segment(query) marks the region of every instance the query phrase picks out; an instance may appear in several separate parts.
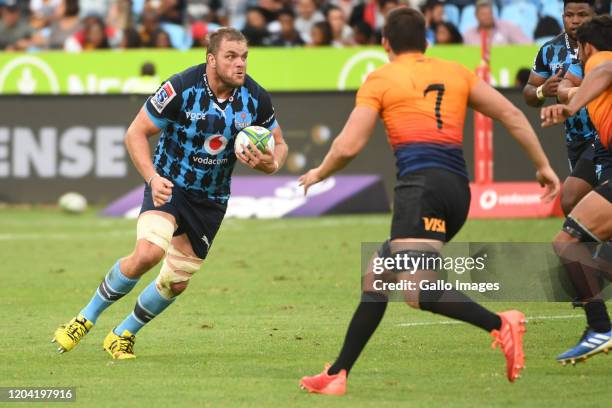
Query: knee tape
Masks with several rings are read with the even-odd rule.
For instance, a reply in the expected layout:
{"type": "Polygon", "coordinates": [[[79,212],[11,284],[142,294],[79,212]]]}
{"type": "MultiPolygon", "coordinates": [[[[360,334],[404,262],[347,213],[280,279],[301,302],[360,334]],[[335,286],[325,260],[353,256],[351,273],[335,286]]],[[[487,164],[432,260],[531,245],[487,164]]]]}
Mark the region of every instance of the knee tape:
{"type": "Polygon", "coordinates": [[[567,218],[563,225],[563,229],[566,233],[582,242],[601,242],[594,234],[585,227],[577,220],[570,215],[567,218]]]}
{"type": "Polygon", "coordinates": [[[156,285],[161,294],[165,297],[169,299],[173,297],[172,284],[177,283],[185,282],[189,281],[194,273],[198,271],[204,261],[199,258],[188,256],[170,245],[164,259],[160,273],[157,279],[156,285]]]}
{"type": "Polygon", "coordinates": [[[144,239],[160,247],[165,251],[167,251],[174,232],[174,226],[172,222],[160,215],[143,213],[139,218],[137,224],[137,240],[144,239]]]}

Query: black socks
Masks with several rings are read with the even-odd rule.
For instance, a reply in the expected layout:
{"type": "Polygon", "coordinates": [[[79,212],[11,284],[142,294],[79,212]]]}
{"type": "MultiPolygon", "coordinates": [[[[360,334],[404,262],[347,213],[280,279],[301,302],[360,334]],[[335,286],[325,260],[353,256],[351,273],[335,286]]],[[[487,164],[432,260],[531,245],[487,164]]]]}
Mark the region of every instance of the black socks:
{"type": "Polygon", "coordinates": [[[419,302],[421,310],[427,310],[431,312],[472,324],[489,332],[495,329],[500,329],[501,325],[501,318],[496,314],[486,309],[473,301],[467,296],[461,292],[454,290],[449,290],[441,291],[421,291],[419,295],[419,302]]]}
{"type": "Polygon", "coordinates": [[[336,361],[328,370],[328,374],[334,375],[344,369],[349,372],[370,338],[376,329],[383,317],[387,307],[388,299],[386,295],[375,292],[364,292],[362,296],[362,300],[357,308],[349,325],[342,349],[336,361]]]}
{"type": "Polygon", "coordinates": [[[602,300],[593,300],[587,302],[584,306],[587,318],[588,326],[595,331],[601,333],[608,333],[611,329],[611,323],[610,318],[607,311],[605,302],[602,300]]]}

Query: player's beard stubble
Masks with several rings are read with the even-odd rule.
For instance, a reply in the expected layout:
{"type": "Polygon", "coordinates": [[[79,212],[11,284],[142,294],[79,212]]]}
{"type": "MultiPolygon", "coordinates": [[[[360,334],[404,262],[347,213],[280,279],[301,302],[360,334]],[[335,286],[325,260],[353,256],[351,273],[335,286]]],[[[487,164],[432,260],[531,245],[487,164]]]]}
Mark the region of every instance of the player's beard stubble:
{"type": "Polygon", "coordinates": [[[246,76],[246,70],[244,70],[241,76],[229,74],[224,73],[217,69],[217,75],[225,87],[230,88],[239,88],[244,84],[246,76]]]}

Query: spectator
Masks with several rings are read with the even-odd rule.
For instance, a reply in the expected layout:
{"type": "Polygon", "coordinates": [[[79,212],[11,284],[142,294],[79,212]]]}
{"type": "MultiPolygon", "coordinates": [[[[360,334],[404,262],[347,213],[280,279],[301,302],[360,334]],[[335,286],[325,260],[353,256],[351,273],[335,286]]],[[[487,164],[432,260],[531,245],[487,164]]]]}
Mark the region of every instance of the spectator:
{"type": "Polygon", "coordinates": [[[349,25],[354,26],[360,22],[365,22],[374,30],[381,29],[384,23],[384,18],[380,10],[379,4],[380,0],[366,0],[366,1],[354,7],[351,15],[349,19],[349,25]]]}
{"type": "Polygon", "coordinates": [[[373,30],[370,25],[363,21],[355,24],[353,27],[354,40],[356,45],[370,45],[374,43],[374,34],[373,30]]]}
{"type": "Polygon", "coordinates": [[[110,27],[119,32],[122,32],[128,28],[133,26],[134,23],[132,13],[132,0],[113,0],[108,13],[106,21],[107,27],[110,27]]]}
{"type": "Polygon", "coordinates": [[[110,48],[105,26],[103,20],[99,18],[86,25],[84,32],[85,36],[84,41],[83,50],[89,50],[106,49],[110,48]]]}
{"type": "Polygon", "coordinates": [[[436,38],[437,25],[444,22],[444,6],[442,2],[438,0],[427,0],[421,10],[424,16],[426,25],[426,33],[427,41],[431,44],[436,42],[435,38],[436,38]]]}
{"type": "MultiPolygon", "coordinates": [[[[399,7],[405,7],[399,0],[379,0],[380,14],[382,17],[384,22],[391,11],[399,7]]],[[[382,39],[382,25],[376,29],[375,34],[375,40],[377,44],[380,44],[382,39]]]]}
{"type": "Polygon", "coordinates": [[[342,9],[336,6],[330,6],[326,12],[326,18],[332,29],[333,45],[340,46],[350,45],[354,44],[352,29],[347,24],[346,17],[342,9]]]}
{"type": "Polygon", "coordinates": [[[132,27],[124,29],[119,47],[125,49],[129,49],[138,48],[142,47],[142,43],[140,35],[136,29],[132,27]]]}
{"type": "Polygon", "coordinates": [[[435,39],[435,44],[463,44],[463,39],[457,27],[455,27],[452,23],[446,22],[441,22],[436,24],[435,39]]]}
{"type": "Polygon", "coordinates": [[[208,34],[216,30],[219,27],[213,23],[209,23],[202,21],[197,21],[192,24],[191,29],[191,33],[193,40],[193,47],[199,47],[206,48],[208,45],[208,34]]]}
{"type": "Polygon", "coordinates": [[[264,44],[264,40],[270,35],[267,29],[267,22],[264,13],[260,7],[252,7],[247,10],[245,27],[241,30],[246,38],[250,46],[260,46],[264,44]]]}
{"type": "Polygon", "coordinates": [[[478,0],[476,4],[476,17],[478,22],[478,26],[466,31],[464,35],[464,43],[470,45],[481,45],[481,32],[485,31],[490,44],[494,45],[517,44],[528,44],[532,42],[523,32],[519,27],[510,22],[501,20],[495,21],[491,0],[478,0]]]}
{"type": "Polygon", "coordinates": [[[51,49],[63,49],[67,40],[69,39],[82,28],[79,17],[79,7],[78,0],[64,0],[61,7],[61,17],[52,23],[50,29],[49,36],[46,40],[46,46],[51,49]]]}
{"type": "Polygon", "coordinates": [[[325,21],[321,21],[314,24],[311,30],[311,42],[307,45],[316,47],[319,46],[328,46],[332,45],[333,38],[332,33],[332,29],[329,23],[325,21]]]}
{"type": "Polygon", "coordinates": [[[51,21],[55,18],[60,16],[60,9],[62,5],[62,0],[30,0],[31,24],[34,29],[39,29],[50,25],[51,21]]]}
{"type": "Polygon", "coordinates": [[[79,0],[79,5],[80,17],[83,18],[90,15],[106,16],[108,14],[111,4],[111,0],[79,0]]]}
{"type": "Polygon", "coordinates": [[[548,16],[544,16],[539,20],[534,33],[534,38],[537,43],[542,44],[558,35],[562,32],[562,29],[558,22],[554,17],[548,16]]]}
{"type": "Polygon", "coordinates": [[[169,35],[166,31],[160,29],[156,31],[153,37],[154,43],[154,47],[164,49],[168,48],[172,48],[172,47],[169,35]]]}
{"type": "Polygon", "coordinates": [[[304,45],[304,41],[295,27],[295,14],[291,8],[287,8],[281,10],[278,14],[278,20],[280,24],[280,32],[272,36],[267,44],[268,45],[280,47],[292,47],[304,45]]]}
{"type": "Polygon", "coordinates": [[[24,50],[29,44],[29,40],[32,34],[32,30],[27,22],[22,19],[21,13],[16,0],[7,0],[3,6],[0,6],[1,13],[0,30],[0,49],[17,50],[24,50]]]}
{"type": "Polygon", "coordinates": [[[324,16],[317,8],[317,6],[314,0],[299,0],[297,7],[297,13],[298,17],[295,21],[295,26],[304,41],[311,43],[311,30],[315,23],[320,22],[325,20],[324,16]]]}
{"type": "Polygon", "coordinates": [[[344,16],[351,16],[356,3],[359,3],[359,0],[333,0],[329,2],[335,6],[339,8],[343,11],[344,16]]]}
{"type": "Polygon", "coordinates": [[[148,10],[144,12],[143,11],[141,28],[139,32],[140,34],[141,42],[144,47],[155,47],[155,41],[154,37],[159,29],[160,25],[158,16],[156,12],[151,10],[148,10]]]}
{"type": "Polygon", "coordinates": [[[164,23],[168,23],[180,25],[183,25],[186,13],[187,5],[187,0],[159,0],[155,2],[159,5],[157,7],[153,7],[159,17],[160,22],[164,23]]]}

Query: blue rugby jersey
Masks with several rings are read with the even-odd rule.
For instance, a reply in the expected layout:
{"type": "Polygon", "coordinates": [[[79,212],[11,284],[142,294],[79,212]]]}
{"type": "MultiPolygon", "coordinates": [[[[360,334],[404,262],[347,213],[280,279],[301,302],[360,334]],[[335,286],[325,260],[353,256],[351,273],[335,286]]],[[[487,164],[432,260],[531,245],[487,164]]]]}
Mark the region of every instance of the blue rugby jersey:
{"type": "Polygon", "coordinates": [[[248,75],[243,86],[235,89],[230,98],[224,101],[219,101],[212,92],[206,76],[206,64],[200,64],[175,75],[163,84],[145,103],[146,112],[155,125],[161,129],[162,133],[154,154],[154,164],[158,173],[168,178],[175,184],[201,197],[225,204],[229,200],[231,176],[236,160],[234,152],[234,138],[240,130],[248,126],[257,125],[271,130],[278,126],[269,94],[248,75]]]}
{"type": "MultiPolygon", "coordinates": [[[[561,77],[569,70],[571,65],[577,65],[581,67],[578,57],[577,49],[572,49],[566,33],[563,33],[544,44],[540,49],[536,57],[533,68],[533,72],[539,76],[546,79],[552,76],[561,69],[562,70],[561,77]]],[[[565,131],[566,141],[569,144],[573,142],[580,142],[595,137],[596,131],[589,118],[586,108],[583,108],[574,115],[565,121],[565,131]]]]}

